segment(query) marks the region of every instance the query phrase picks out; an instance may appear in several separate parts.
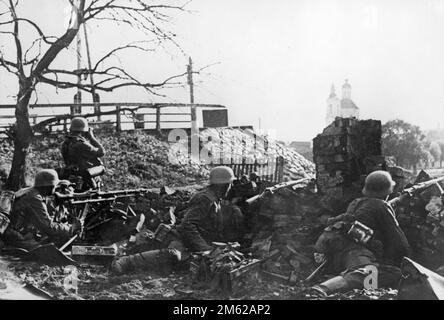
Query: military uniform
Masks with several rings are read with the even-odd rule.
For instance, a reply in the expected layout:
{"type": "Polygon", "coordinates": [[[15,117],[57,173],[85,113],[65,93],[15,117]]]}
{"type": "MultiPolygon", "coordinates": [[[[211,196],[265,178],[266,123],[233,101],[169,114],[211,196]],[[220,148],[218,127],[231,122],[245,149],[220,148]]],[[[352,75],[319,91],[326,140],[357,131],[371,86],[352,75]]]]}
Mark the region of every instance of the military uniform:
{"type": "Polygon", "coordinates": [[[224,200],[218,199],[211,190],[207,188],[197,193],[191,198],[182,222],[176,229],[171,232],[170,240],[164,245],[168,248],[147,251],[120,258],[114,262],[112,267],[115,272],[120,273],[138,268],[160,271],[167,273],[176,265],[187,258],[190,252],[196,252],[210,250],[214,247],[210,246],[212,242],[231,242],[240,241],[243,234],[243,217],[240,209],[229,202],[224,200]]]}
{"type": "MultiPolygon", "coordinates": [[[[349,289],[362,288],[365,277],[369,274],[365,266],[373,265],[378,268],[379,285],[384,287],[396,285],[400,275],[399,267],[403,257],[410,255],[410,248],[407,240],[397,221],[392,207],[385,201],[377,198],[364,197],[355,200],[350,204],[345,214],[341,215],[336,223],[331,226],[327,227],[316,243],[317,251],[325,253],[330,262],[331,272],[336,273],[342,271],[341,276],[331,279],[331,284],[336,280],[335,284],[343,282],[340,286],[349,289]],[[353,221],[357,221],[372,229],[374,233],[370,240],[365,244],[358,243],[347,236],[346,232],[353,221]]],[[[319,286],[331,289],[329,280],[319,286]]]]}
{"type": "Polygon", "coordinates": [[[27,188],[19,190],[16,194],[16,197],[10,218],[11,222],[3,237],[8,244],[30,250],[43,242],[58,241],[64,242],[73,234],[71,226],[67,224],[58,223],[54,222],[48,212],[45,197],[42,196],[36,188],[27,188]]]}
{"type": "Polygon", "coordinates": [[[207,188],[195,194],[190,200],[188,209],[181,223],[177,228],[180,237],[186,247],[192,251],[204,251],[212,249],[211,242],[229,242],[238,241],[243,231],[243,217],[239,208],[228,204],[217,198],[211,190],[207,188]]]}
{"type": "Polygon", "coordinates": [[[87,185],[84,189],[87,189],[94,186],[94,180],[86,174],[86,170],[95,167],[101,166],[102,162],[99,158],[105,155],[104,154],[103,149],[93,145],[84,137],[77,135],[67,135],[67,136],[62,146],[61,152],[68,172],[63,175],[63,178],[69,178],[70,175],[82,176],[87,185]]]}

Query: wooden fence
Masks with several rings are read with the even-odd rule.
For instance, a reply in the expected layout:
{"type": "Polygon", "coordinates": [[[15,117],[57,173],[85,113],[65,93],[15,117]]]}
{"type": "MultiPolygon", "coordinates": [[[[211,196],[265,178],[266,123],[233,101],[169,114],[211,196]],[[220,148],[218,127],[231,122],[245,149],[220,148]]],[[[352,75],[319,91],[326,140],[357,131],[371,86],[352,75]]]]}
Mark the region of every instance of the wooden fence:
{"type": "MultiPolygon", "coordinates": [[[[72,114],[73,104],[63,104],[38,104],[30,105],[30,121],[32,126],[45,123],[49,119],[55,118],[55,121],[44,126],[46,131],[53,132],[67,131],[69,127],[70,119],[75,116],[80,116],[95,117],[95,120],[89,121],[92,125],[97,127],[106,126],[113,126],[117,132],[125,130],[126,124],[133,124],[135,129],[141,129],[145,128],[145,124],[151,124],[153,129],[160,131],[166,124],[172,124],[181,127],[186,127],[186,124],[191,124],[191,115],[190,108],[193,106],[200,109],[225,109],[225,106],[210,104],[193,104],[165,103],[86,103],[74,105],[77,108],[99,108],[102,112],[98,112],[72,114]],[[111,116],[113,119],[100,120],[104,116],[111,116]],[[177,112],[181,108],[187,108],[187,112],[177,112]],[[147,120],[148,116],[154,119],[147,120]],[[52,115],[47,111],[51,109],[52,115]],[[111,110],[103,111],[106,108],[111,110]],[[133,118],[128,121],[128,117],[133,118]]],[[[14,116],[15,105],[0,105],[0,137],[5,136],[5,132],[15,123],[15,114],[14,116]],[[6,112],[10,114],[2,114],[6,112]]]]}
{"type": "MultiPolygon", "coordinates": [[[[279,156],[274,159],[274,161],[260,162],[256,160],[252,163],[247,163],[244,157],[241,163],[224,163],[222,164],[232,168],[234,173],[237,178],[239,178],[243,175],[248,175],[253,172],[257,172],[262,181],[268,181],[274,183],[279,183],[283,182],[284,169],[285,159],[281,156],[279,156]]],[[[212,164],[212,166],[216,166],[221,164],[212,164]]]]}

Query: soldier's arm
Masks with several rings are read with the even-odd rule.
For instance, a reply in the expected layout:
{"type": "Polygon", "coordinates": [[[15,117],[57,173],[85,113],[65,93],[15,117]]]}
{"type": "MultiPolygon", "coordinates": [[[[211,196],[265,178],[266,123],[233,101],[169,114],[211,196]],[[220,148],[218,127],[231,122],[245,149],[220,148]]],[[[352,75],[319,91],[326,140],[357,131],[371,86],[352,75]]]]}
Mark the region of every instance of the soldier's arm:
{"type": "Polygon", "coordinates": [[[400,258],[404,255],[408,255],[410,249],[406,238],[403,232],[398,225],[396,220],[393,216],[389,205],[381,201],[374,201],[369,205],[363,206],[358,209],[356,213],[356,217],[360,222],[373,229],[377,228],[380,233],[383,244],[384,257],[388,263],[397,265],[400,258]]]}
{"type": "Polygon", "coordinates": [[[92,130],[90,130],[88,135],[91,145],[97,148],[97,156],[100,157],[104,156],[105,154],[105,150],[102,144],[98,141],[94,135],[92,130]]]}
{"type": "Polygon", "coordinates": [[[198,229],[199,224],[201,224],[201,220],[205,217],[209,209],[210,211],[211,204],[209,200],[205,199],[199,199],[202,203],[197,203],[200,201],[195,201],[191,205],[178,229],[182,239],[187,247],[192,251],[202,251],[211,250],[212,248],[204,239],[201,235],[198,229]]]}
{"type": "Polygon", "coordinates": [[[29,213],[36,228],[43,233],[52,236],[62,237],[67,238],[72,235],[71,227],[65,224],[53,222],[51,218],[48,213],[46,205],[41,201],[37,198],[33,199],[29,199],[29,203],[28,207],[30,211],[29,213]]]}
{"type": "Polygon", "coordinates": [[[82,154],[85,158],[93,160],[99,157],[101,157],[105,155],[103,146],[100,145],[100,147],[95,146],[88,142],[84,142],[82,143],[78,143],[75,148],[75,152],[79,154],[82,154]]]}
{"type": "Polygon", "coordinates": [[[386,258],[390,259],[397,260],[401,258],[405,255],[406,256],[410,255],[410,246],[406,237],[404,233],[400,227],[395,217],[393,217],[394,213],[387,203],[386,203],[380,213],[381,228],[384,232],[384,236],[386,240],[384,245],[385,247],[386,258]]]}

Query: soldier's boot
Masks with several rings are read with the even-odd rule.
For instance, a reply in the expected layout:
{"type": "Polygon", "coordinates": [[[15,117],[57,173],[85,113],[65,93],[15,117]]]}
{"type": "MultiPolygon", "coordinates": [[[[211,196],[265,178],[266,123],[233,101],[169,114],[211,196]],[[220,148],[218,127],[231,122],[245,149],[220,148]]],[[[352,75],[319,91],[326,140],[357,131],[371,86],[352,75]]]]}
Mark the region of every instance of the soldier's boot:
{"type": "Polygon", "coordinates": [[[162,249],[158,250],[153,250],[122,257],[115,258],[111,265],[111,270],[116,274],[121,274],[132,271],[138,269],[150,270],[155,271],[159,271],[165,273],[169,273],[174,265],[181,260],[181,254],[179,250],[173,249],[162,249]]]}
{"type": "Polygon", "coordinates": [[[341,276],[337,276],[333,278],[332,278],[310,288],[313,293],[315,293],[319,294],[323,296],[327,296],[337,292],[341,292],[349,290],[349,283],[345,277],[341,276]]]}

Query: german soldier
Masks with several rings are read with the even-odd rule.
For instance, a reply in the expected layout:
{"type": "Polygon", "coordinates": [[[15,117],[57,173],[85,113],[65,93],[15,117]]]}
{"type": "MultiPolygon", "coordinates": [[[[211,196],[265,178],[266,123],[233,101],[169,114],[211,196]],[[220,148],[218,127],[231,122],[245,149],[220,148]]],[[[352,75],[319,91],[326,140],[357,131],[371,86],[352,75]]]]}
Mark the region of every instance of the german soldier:
{"type": "Polygon", "coordinates": [[[186,259],[190,252],[200,252],[213,249],[211,242],[232,242],[239,241],[243,234],[243,217],[240,209],[224,199],[225,199],[234,179],[234,175],[231,168],[222,166],[211,169],[209,180],[209,185],[201,191],[197,192],[190,200],[185,214],[180,225],[176,229],[172,229],[173,239],[174,240],[170,241],[167,249],[153,250],[120,258],[115,260],[112,265],[112,270],[117,273],[122,273],[137,268],[148,268],[152,267],[163,268],[177,263],[186,259]]]}
{"type": "Polygon", "coordinates": [[[64,242],[79,231],[82,227],[80,221],[76,220],[71,224],[55,222],[49,213],[46,203],[46,198],[54,194],[55,189],[59,181],[56,170],[45,169],[40,171],[36,174],[33,187],[25,188],[17,191],[10,218],[11,222],[3,236],[5,242],[13,246],[29,250],[34,248],[43,243],[54,242],[64,242]]]}
{"type": "Polygon", "coordinates": [[[86,119],[81,117],[76,117],[71,120],[70,131],[61,147],[61,151],[66,167],[68,174],[64,174],[64,178],[68,178],[71,176],[81,177],[84,184],[80,189],[81,192],[92,188],[97,188],[100,181],[100,175],[104,173],[104,168],[100,158],[106,154],[103,146],[94,136],[92,128],[90,128],[86,119]]]}
{"type": "Polygon", "coordinates": [[[333,272],[339,272],[344,271],[340,275],[313,287],[317,291],[327,295],[335,292],[363,288],[365,279],[375,270],[379,285],[383,287],[389,287],[397,284],[400,274],[399,266],[403,257],[409,255],[410,248],[406,238],[398,223],[393,209],[385,200],[393,191],[395,183],[388,172],[377,170],[367,176],[363,193],[364,197],[356,199],[350,203],[346,213],[330,220],[331,225],[327,227],[316,243],[316,250],[325,255],[333,272]]]}

